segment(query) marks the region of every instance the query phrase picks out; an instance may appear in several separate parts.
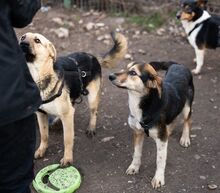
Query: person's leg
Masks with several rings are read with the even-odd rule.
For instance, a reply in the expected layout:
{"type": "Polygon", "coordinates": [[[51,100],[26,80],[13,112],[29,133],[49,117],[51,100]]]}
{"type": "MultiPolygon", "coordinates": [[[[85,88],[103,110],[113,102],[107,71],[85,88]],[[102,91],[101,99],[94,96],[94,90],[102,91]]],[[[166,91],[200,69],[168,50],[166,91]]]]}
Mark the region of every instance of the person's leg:
{"type": "Polygon", "coordinates": [[[29,186],[32,181],[34,176],[33,165],[34,154],[36,141],[36,121],[35,114],[26,118],[1,127],[0,128],[0,192],[9,193],[30,193],[29,186]]]}

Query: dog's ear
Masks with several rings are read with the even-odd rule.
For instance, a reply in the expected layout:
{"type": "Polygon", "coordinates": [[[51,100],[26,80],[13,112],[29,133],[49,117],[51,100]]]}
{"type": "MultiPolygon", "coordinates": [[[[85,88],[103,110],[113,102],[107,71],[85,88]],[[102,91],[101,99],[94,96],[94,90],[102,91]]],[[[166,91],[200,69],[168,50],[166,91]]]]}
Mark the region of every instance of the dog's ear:
{"type": "Polygon", "coordinates": [[[160,76],[159,77],[157,73],[151,65],[147,64],[146,66],[145,64],[145,69],[148,75],[148,77],[145,84],[146,84],[147,89],[157,89],[158,91],[159,96],[161,97],[162,85],[162,78],[160,76]]]}
{"type": "Polygon", "coordinates": [[[203,9],[207,9],[206,8],[208,1],[209,0],[198,0],[197,2],[197,6],[203,9]]]}
{"type": "Polygon", "coordinates": [[[131,63],[127,64],[127,69],[131,68],[135,63],[133,62],[129,62],[131,63]]]}
{"type": "Polygon", "coordinates": [[[162,89],[161,84],[162,86],[162,81],[161,76],[160,78],[157,74],[157,76],[152,76],[152,78],[151,79],[147,81],[147,88],[150,89],[157,89],[158,91],[159,96],[161,97],[161,93],[162,89]]]}
{"type": "Polygon", "coordinates": [[[56,57],[57,55],[56,50],[53,44],[50,42],[48,45],[49,55],[50,53],[51,58],[55,61],[56,61],[56,57]]]}

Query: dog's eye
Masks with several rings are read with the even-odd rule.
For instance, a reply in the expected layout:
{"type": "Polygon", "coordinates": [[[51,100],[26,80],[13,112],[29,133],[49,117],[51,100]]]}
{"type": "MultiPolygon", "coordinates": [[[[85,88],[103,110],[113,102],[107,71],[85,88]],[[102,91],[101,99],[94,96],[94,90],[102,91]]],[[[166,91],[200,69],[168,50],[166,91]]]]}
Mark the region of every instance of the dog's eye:
{"type": "Polygon", "coordinates": [[[34,39],[35,43],[41,43],[40,39],[36,38],[34,39]]]}
{"type": "Polygon", "coordinates": [[[21,41],[24,41],[26,37],[26,35],[24,35],[21,37],[21,41]]]}
{"type": "Polygon", "coordinates": [[[128,74],[132,76],[134,76],[138,74],[133,70],[131,71],[129,71],[128,74]]]}

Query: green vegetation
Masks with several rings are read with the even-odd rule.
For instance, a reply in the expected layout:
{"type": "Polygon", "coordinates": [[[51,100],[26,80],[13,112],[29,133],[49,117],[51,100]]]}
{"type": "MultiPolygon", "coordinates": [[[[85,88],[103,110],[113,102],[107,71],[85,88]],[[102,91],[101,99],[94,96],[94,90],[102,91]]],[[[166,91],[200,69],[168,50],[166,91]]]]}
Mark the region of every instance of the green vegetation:
{"type": "Polygon", "coordinates": [[[167,20],[172,19],[174,19],[178,22],[175,18],[176,12],[176,10],[172,10],[170,11],[165,11],[165,13],[163,13],[160,11],[153,11],[150,13],[143,15],[144,14],[138,15],[131,14],[125,13],[112,13],[113,16],[124,17],[127,19],[128,23],[141,27],[149,32],[152,32],[159,28],[167,22],[167,20]]]}
{"type": "Polygon", "coordinates": [[[128,18],[128,22],[136,25],[139,26],[143,27],[145,29],[150,32],[155,30],[156,29],[160,27],[164,24],[165,20],[165,18],[163,18],[161,13],[159,12],[154,12],[150,14],[145,16],[132,16],[128,18]]]}

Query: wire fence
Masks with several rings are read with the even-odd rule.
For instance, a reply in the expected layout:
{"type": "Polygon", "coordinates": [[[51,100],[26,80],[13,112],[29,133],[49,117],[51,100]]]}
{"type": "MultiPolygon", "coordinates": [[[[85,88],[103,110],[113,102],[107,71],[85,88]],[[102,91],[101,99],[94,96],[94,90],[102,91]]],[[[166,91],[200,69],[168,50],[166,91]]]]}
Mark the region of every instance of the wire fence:
{"type": "MultiPolygon", "coordinates": [[[[156,1],[144,0],[73,0],[73,4],[77,7],[83,10],[89,10],[93,9],[99,11],[116,12],[124,13],[122,12],[131,13],[140,13],[144,12],[144,7],[149,6],[151,7],[154,6],[158,5],[160,0],[156,1]]],[[[164,0],[160,2],[164,4],[173,3],[177,1],[173,0],[164,0]]]]}
{"type": "MultiPolygon", "coordinates": [[[[180,0],[70,0],[72,5],[75,7],[85,11],[92,10],[103,11],[115,13],[125,13],[123,12],[130,13],[135,13],[139,14],[141,13],[145,13],[150,10],[155,9],[170,7],[177,8],[178,10],[178,7],[180,0]]],[[[208,10],[212,13],[219,14],[220,16],[220,0],[209,0],[208,3],[208,10]]],[[[42,0],[43,4],[45,4],[49,2],[51,4],[61,4],[65,1],[63,0],[42,0]]]]}

